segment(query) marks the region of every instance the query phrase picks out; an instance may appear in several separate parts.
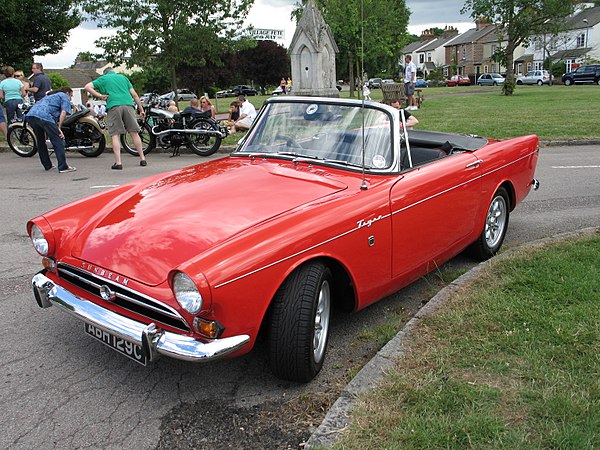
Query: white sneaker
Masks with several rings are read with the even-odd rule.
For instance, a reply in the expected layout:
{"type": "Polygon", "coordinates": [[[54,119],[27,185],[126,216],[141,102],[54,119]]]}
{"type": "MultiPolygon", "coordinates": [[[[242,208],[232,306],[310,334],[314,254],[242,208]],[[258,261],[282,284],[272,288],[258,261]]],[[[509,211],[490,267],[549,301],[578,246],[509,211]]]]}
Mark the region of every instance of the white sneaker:
{"type": "Polygon", "coordinates": [[[61,170],[59,170],[59,173],[63,173],[72,172],[76,171],[76,168],[74,167],[70,167],[70,166],[65,169],[61,170]]]}

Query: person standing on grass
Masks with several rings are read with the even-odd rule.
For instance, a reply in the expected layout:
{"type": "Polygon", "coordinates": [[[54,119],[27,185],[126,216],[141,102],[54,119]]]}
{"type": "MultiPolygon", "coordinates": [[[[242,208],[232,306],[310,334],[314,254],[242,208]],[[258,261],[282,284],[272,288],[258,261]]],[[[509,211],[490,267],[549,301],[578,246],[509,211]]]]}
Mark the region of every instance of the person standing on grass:
{"type": "Polygon", "coordinates": [[[407,105],[406,110],[416,110],[418,109],[416,101],[414,97],[416,77],[417,71],[416,65],[412,61],[412,55],[405,55],[405,70],[404,85],[405,93],[407,97],[407,105]]]}
{"type": "Polygon", "coordinates": [[[39,101],[35,103],[27,113],[25,117],[27,122],[34,132],[37,148],[41,163],[46,171],[53,169],[54,167],[50,159],[46,141],[46,135],[52,144],[57,161],[59,173],[75,172],[76,168],[68,165],[66,160],[64,136],[61,128],[67,114],[71,113],[71,100],[73,92],[71,88],[66,87],[55,91],[51,91],[39,101]]]}
{"type": "Polygon", "coordinates": [[[93,96],[106,101],[107,112],[106,123],[111,139],[115,162],[111,168],[115,170],[122,170],[120,136],[129,133],[140,158],[140,166],[147,166],[143,151],[142,142],[139,134],[140,128],[135,115],[135,105],[137,105],[139,115],[144,118],[145,112],[141,101],[130,81],[126,76],[113,71],[112,67],[107,67],[101,77],[85,85],[84,89],[93,96]]]}

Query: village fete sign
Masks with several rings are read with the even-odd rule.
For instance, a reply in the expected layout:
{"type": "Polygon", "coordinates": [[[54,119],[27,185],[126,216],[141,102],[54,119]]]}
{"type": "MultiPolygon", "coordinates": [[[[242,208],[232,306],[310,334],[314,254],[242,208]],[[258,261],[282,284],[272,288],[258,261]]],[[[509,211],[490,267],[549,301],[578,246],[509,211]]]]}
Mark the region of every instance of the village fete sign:
{"type": "Polygon", "coordinates": [[[265,29],[252,29],[249,33],[251,38],[257,40],[276,40],[281,39],[281,40],[285,39],[285,30],[265,29]]]}

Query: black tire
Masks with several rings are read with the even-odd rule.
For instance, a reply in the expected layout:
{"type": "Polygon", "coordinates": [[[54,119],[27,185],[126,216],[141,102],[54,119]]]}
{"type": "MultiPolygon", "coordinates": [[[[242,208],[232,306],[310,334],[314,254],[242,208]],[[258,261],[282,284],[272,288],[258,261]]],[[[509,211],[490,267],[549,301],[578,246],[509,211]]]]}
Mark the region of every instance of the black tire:
{"type": "MultiPolygon", "coordinates": [[[[186,146],[196,154],[200,156],[209,156],[216,152],[220,147],[222,139],[220,135],[202,134],[190,134],[186,146]]],[[[219,126],[214,122],[201,118],[191,124],[190,128],[215,132],[220,132],[219,126]]]]}
{"type": "Polygon", "coordinates": [[[523,85],[523,82],[520,80],[518,80],[517,83],[517,85],[523,85]]]}
{"type": "Polygon", "coordinates": [[[598,85],[600,85],[600,78],[599,78],[594,82],[598,85]]]}
{"type": "Polygon", "coordinates": [[[329,327],[331,315],[333,280],[331,272],[322,262],[310,262],[298,268],[289,276],[276,293],[271,310],[269,328],[269,352],[271,369],[276,376],[282,379],[300,382],[307,382],[313,379],[321,369],[325,358],[329,333],[329,327]]]}
{"type": "Polygon", "coordinates": [[[565,79],[564,82],[565,86],[571,86],[573,83],[573,81],[569,78],[565,79]]]}
{"type": "Polygon", "coordinates": [[[471,249],[474,256],[481,260],[486,260],[497,254],[500,249],[507,232],[509,222],[510,208],[510,201],[508,193],[505,188],[501,187],[494,195],[486,213],[484,228],[476,242],[472,245],[471,249]]]}
{"type": "Polygon", "coordinates": [[[93,126],[88,123],[82,124],[82,130],[90,135],[89,141],[84,144],[89,146],[89,148],[83,149],[78,151],[81,155],[88,157],[97,157],[105,151],[106,145],[106,138],[103,132],[101,132],[93,126]]]}
{"type": "MultiPolygon", "coordinates": [[[[140,130],[139,134],[142,141],[143,151],[144,155],[146,155],[152,151],[156,146],[156,137],[152,133],[150,124],[143,122],[138,119],[138,123],[140,126],[140,130]]],[[[122,148],[128,153],[133,156],[138,156],[138,153],[136,149],[132,139],[128,132],[120,137],[122,148]]]]}
{"type": "Polygon", "coordinates": [[[37,150],[34,133],[28,128],[23,126],[23,124],[14,124],[9,127],[7,139],[9,146],[14,153],[22,157],[31,157],[37,153],[37,150]]]}
{"type": "Polygon", "coordinates": [[[538,86],[542,86],[543,85],[543,81],[542,80],[538,80],[537,82],[538,86]]]}
{"type": "Polygon", "coordinates": [[[497,83],[495,82],[494,81],[492,85],[494,86],[497,86],[497,83]]]}

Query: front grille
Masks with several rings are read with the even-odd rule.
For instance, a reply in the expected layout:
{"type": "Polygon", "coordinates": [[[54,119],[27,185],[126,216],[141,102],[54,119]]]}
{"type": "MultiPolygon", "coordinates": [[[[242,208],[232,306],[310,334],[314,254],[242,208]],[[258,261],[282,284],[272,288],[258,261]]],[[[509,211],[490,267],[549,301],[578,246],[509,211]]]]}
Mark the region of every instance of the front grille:
{"type": "Polygon", "coordinates": [[[59,263],[58,268],[58,274],[61,278],[101,299],[100,292],[101,286],[107,286],[116,294],[116,298],[111,303],[119,306],[124,309],[143,316],[154,322],[162,323],[184,331],[189,331],[189,327],[187,323],[177,311],[153,298],[147,296],[94,274],[64,263],[59,263]]]}

